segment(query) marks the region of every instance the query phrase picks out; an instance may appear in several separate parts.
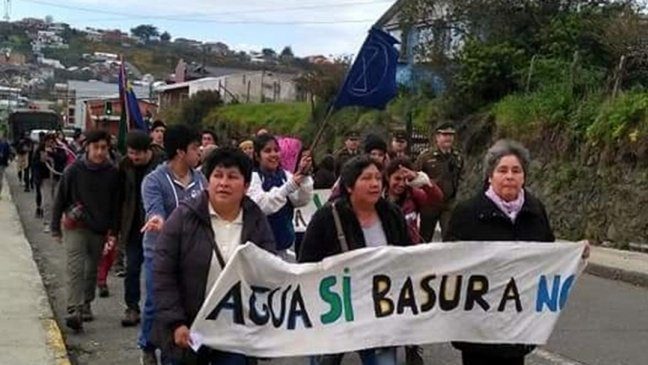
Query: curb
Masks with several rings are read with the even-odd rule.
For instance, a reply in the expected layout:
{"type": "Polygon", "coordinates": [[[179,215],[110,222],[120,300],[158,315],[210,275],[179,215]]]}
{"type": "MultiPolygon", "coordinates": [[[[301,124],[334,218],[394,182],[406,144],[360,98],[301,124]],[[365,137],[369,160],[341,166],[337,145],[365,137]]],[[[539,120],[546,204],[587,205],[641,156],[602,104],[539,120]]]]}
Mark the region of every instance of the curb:
{"type": "Polygon", "coordinates": [[[616,280],[626,282],[631,284],[648,288],[648,274],[644,273],[626,270],[615,267],[607,266],[595,263],[590,261],[585,270],[586,273],[607,279],[616,280]]]}
{"type": "Polygon", "coordinates": [[[54,357],[54,365],[71,365],[67,352],[66,346],[63,338],[62,333],[56,321],[52,318],[50,318],[41,320],[46,333],[47,339],[47,345],[54,357]]]}
{"type": "Polygon", "coordinates": [[[27,246],[37,274],[40,285],[39,292],[41,299],[39,319],[45,333],[46,339],[45,346],[52,356],[51,358],[53,365],[71,365],[62,332],[56,321],[53,310],[46,291],[43,280],[33,255],[34,255],[31,244],[25,235],[22,222],[13,199],[13,193],[11,187],[5,178],[4,184],[8,190],[9,194],[7,194],[9,202],[12,208],[11,216],[16,220],[16,225],[22,235],[27,246]]]}

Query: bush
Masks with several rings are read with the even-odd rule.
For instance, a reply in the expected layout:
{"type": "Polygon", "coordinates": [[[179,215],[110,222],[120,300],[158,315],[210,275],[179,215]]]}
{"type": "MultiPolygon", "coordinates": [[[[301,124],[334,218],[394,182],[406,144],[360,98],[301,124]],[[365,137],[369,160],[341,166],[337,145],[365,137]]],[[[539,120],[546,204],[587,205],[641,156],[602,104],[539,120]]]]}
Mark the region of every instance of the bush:
{"type": "Polygon", "coordinates": [[[545,125],[553,127],[557,125],[567,125],[569,120],[571,109],[575,101],[573,97],[571,89],[569,85],[561,84],[555,84],[546,86],[535,92],[523,94],[513,94],[505,97],[493,106],[492,111],[496,119],[497,124],[507,135],[518,136],[530,136],[537,132],[539,127],[545,125]]]}
{"type": "Polygon", "coordinates": [[[523,49],[515,47],[508,42],[494,43],[488,43],[475,39],[469,39],[460,52],[458,57],[459,71],[455,78],[455,85],[459,94],[469,99],[463,101],[478,107],[482,101],[487,102],[495,100],[519,88],[520,75],[518,71],[524,68],[527,58],[523,49]]]}
{"type": "Polygon", "coordinates": [[[587,129],[587,137],[593,142],[604,142],[610,144],[614,144],[624,140],[627,142],[635,142],[640,138],[648,137],[648,92],[634,91],[620,96],[615,99],[603,104],[597,117],[593,123],[587,129]]]}
{"type": "Polygon", "coordinates": [[[281,134],[292,134],[299,135],[307,126],[310,119],[310,105],[307,103],[265,103],[261,104],[248,104],[228,105],[212,110],[210,114],[204,119],[203,124],[217,130],[225,130],[230,137],[240,137],[250,135],[262,127],[270,129],[272,133],[281,134]]]}

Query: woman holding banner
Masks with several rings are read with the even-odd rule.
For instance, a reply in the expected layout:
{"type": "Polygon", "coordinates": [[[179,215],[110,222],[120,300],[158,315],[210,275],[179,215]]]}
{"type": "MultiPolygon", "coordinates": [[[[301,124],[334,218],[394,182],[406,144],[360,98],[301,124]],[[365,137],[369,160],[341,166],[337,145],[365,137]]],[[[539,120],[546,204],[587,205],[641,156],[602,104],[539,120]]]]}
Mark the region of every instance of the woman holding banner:
{"type": "Polygon", "coordinates": [[[253,173],[248,195],[261,209],[266,215],[273,232],[279,255],[287,258],[286,252],[295,242],[295,233],[293,223],[294,208],[306,205],[312,200],[313,190],[313,180],[309,175],[312,164],[311,155],[305,155],[300,159],[297,171],[294,175],[281,167],[281,153],[278,142],[274,136],[266,133],[256,137],[254,144],[254,152],[256,167],[253,173]]]}
{"type": "MultiPolygon", "coordinates": [[[[405,220],[399,208],[382,197],[383,180],[379,163],[365,155],[352,158],[342,168],[340,178],[341,196],[323,207],[314,214],[307,229],[298,258],[298,262],[319,262],[325,258],[351,250],[367,247],[379,247],[388,245],[409,246],[411,242],[405,220]]],[[[367,349],[359,351],[363,365],[396,365],[396,348],[382,348],[380,349],[367,349]]],[[[344,354],[312,356],[311,365],[339,365],[344,354]]]]}
{"type": "Polygon", "coordinates": [[[252,162],[241,150],[227,147],[215,150],[207,156],[203,168],[209,182],[207,190],[195,198],[183,201],[167,220],[156,245],[153,277],[156,314],[153,336],[155,341],[162,349],[164,356],[174,360],[174,364],[201,365],[247,365],[254,362],[242,354],[219,351],[202,346],[197,354],[189,348],[191,344],[189,328],[223,269],[240,244],[251,242],[271,252],[275,250],[274,238],[264,214],[255,203],[245,195],[251,180],[252,162]]]}
{"type": "MultiPolygon", "coordinates": [[[[529,151],[518,142],[507,140],[499,140],[487,152],[484,159],[485,190],[469,200],[459,204],[454,211],[447,231],[444,237],[444,241],[522,241],[551,242],[555,240],[544,205],[534,196],[524,188],[530,162],[529,151]]],[[[526,355],[533,351],[534,346],[525,344],[491,344],[456,342],[452,345],[462,352],[463,365],[484,365],[488,364],[509,365],[522,365],[526,355]]],[[[582,257],[588,257],[588,246],[582,257]]]]}

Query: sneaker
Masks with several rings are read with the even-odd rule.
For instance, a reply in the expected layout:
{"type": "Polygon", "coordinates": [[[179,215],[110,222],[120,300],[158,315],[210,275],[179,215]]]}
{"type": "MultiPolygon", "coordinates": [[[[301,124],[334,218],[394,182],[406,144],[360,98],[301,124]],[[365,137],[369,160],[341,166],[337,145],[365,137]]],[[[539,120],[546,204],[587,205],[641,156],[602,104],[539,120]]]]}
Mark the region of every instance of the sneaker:
{"type": "Polygon", "coordinates": [[[81,313],[80,311],[74,311],[66,317],[65,322],[66,326],[71,329],[77,333],[83,330],[83,322],[82,318],[81,313]]]}
{"type": "Polygon", "coordinates": [[[422,347],[418,346],[407,346],[405,347],[406,357],[406,365],[424,365],[423,356],[422,358],[423,352],[423,351],[422,347]]]}
{"type": "Polygon", "coordinates": [[[140,365],[158,365],[157,357],[156,356],[155,351],[150,351],[142,350],[140,361],[140,365]]]}
{"type": "Polygon", "coordinates": [[[106,284],[104,284],[98,286],[99,292],[99,296],[103,298],[105,298],[109,296],[109,292],[108,288],[106,284]]]}
{"type": "Polygon", "coordinates": [[[124,317],[121,321],[121,325],[124,327],[132,327],[138,325],[140,322],[140,314],[138,310],[127,308],[124,313],[124,317]]]}
{"type": "Polygon", "coordinates": [[[122,278],[126,276],[126,270],[123,268],[116,268],[115,271],[115,275],[118,277],[122,278]]]}
{"type": "Polygon", "coordinates": [[[92,312],[90,303],[87,303],[82,306],[81,311],[81,315],[83,322],[90,322],[94,320],[94,317],[92,312]]]}

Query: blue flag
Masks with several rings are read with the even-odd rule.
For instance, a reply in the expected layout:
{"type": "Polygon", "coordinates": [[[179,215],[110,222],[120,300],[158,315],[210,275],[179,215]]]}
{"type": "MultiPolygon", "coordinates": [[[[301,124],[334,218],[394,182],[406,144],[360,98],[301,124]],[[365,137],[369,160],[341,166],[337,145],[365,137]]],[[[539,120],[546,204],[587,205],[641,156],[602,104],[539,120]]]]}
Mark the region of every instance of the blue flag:
{"type": "Polygon", "coordinates": [[[337,109],[352,105],[383,109],[388,102],[397,95],[396,74],[396,69],[399,52],[394,46],[398,41],[386,32],[374,27],[370,31],[355,61],[347,75],[343,85],[333,105],[337,109]]]}
{"type": "Polygon", "coordinates": [[[119,87],[120,99],[122,103],[122,110],[126,110],[127,129],[133,127],[148,132],[148,128],[141,114],[139,103],[131,84],[128,80],[125,68],[125,63],[122,57],[121,61],[119,77],[119,87]]]}

